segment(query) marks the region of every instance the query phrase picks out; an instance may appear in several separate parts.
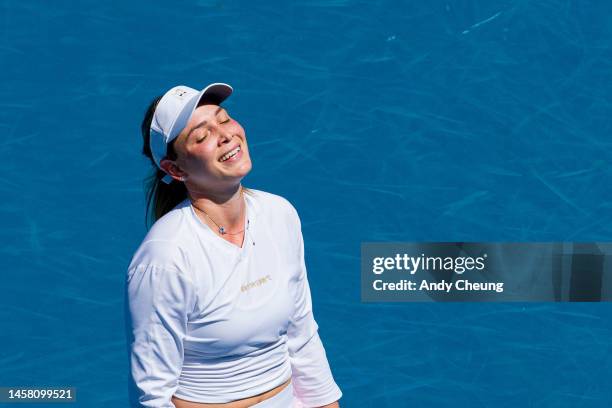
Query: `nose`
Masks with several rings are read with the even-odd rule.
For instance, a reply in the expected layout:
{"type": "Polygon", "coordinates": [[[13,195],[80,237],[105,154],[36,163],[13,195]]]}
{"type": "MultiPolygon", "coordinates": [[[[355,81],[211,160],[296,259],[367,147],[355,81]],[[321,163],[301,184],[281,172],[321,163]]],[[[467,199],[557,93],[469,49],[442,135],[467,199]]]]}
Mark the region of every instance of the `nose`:
{"type": "Polygon", "coordinates": [[[232,139],[232,135],[226,130],[220,130],[218,134],[218,144],[221,145],[227,143],[232,139]]]}

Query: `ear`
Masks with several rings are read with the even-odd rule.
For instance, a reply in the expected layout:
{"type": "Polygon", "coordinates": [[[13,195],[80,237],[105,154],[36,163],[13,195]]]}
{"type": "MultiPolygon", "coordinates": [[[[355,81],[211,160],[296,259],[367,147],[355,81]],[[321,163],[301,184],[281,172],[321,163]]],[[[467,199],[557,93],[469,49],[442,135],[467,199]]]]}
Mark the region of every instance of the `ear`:
{"type": "Polygon", "coordinates": [[[160,162],[160,167],[168,174],[174,179],[178,181],[184,181],[187,175],[176,163],[177,162],[167,159],[162,159],[160,162]]]}

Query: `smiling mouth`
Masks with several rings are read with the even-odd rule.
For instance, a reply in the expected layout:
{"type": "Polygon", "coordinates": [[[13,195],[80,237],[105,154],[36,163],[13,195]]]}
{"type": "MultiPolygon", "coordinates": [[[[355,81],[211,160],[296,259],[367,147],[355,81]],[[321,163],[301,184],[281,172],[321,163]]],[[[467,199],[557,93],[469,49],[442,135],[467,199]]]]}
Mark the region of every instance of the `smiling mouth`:
{"type": "Polygon", "coordinates": [[[241,147],[239,146],[237,146],[237,147],[224,155],[218,160],[221,162],[223,162],[229,160],[241,151],[241,147]]]}

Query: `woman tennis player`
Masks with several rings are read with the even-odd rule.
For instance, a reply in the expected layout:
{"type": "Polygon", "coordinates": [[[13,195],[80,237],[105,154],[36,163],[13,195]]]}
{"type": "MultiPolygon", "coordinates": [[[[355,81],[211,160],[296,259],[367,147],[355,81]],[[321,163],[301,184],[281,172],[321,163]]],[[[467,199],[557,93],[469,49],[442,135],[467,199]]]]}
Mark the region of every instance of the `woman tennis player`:
{"type": "Polygon", "coordinates": [[[222,408],[244,408],[337,407],[342,394],[333,378],[312,312],[311,297],[305,268],[301,227],[297,211],[281,196],[242,187],[241,181],[252,169],[244,128],[220,105],[233,91],[228,84],[214,83],[200,91],[184,86],[175,86],[151,104],[142,123],[143,151],[156,167],[156,174],[149,187],[147,214],[151,208],[155,222],[133,257],[128,269],[127,294],[129,313],[131,401],[137,407],[222,408]]]}

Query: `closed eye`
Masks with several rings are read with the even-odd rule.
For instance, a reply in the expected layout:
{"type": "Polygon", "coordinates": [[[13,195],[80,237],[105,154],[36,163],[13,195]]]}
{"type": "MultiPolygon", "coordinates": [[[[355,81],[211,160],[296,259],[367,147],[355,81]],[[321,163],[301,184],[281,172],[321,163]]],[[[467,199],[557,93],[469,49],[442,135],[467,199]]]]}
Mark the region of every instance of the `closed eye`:
{"type": "Polygon", "coordinates": [[[208,135],[208,130],[207,132],[203,132],[205,133],[200,137],[196,139],[196,143],[200,143],[204,141],[208,135]]]}
{"type": "Polygon", "coordinates": [[[230,120],[230,118],[226,110],[222,110],[220,113],[220,115],[218,117],[218,123],[223,124],[228,123],[230,120]]]}

